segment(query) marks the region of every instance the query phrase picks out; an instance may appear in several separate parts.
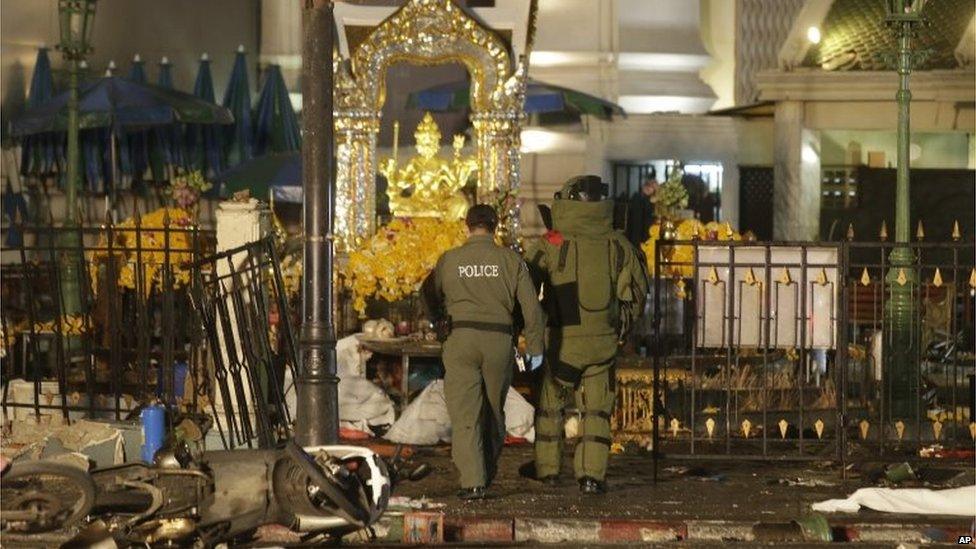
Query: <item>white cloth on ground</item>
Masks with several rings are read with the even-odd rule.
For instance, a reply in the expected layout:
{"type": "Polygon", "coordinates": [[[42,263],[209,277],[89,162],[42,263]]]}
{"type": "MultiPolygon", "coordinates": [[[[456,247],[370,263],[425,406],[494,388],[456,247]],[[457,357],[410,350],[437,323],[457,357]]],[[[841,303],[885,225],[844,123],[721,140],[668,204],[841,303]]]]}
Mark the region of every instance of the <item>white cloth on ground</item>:
{"type": "MultiPolygon", "coordinates": [[[[428,445],[451,441],[451,428],[444,391],[444,383],[441,378],[432,382],[409,404],[397,421],[383,437],[394,442],[407,444],[428,445]]],[[[525,438],[530,442],[534,441],[534,407],[530,404],[513,388],[509,388],[504,408],[507,432],[512,435],[525,438]]]]}
{"type": "Polygon", "coordinates": [[[976,512],[976,485],[964,487],[940,490],[907,488],[903,489],[881,488],[861,488],[845,499],[832,499],[812,504],[812,510],[818,512],[857,512],[862,506],[874,510],[883,512],[934,515],[948,515],[973,516],[976,512]]]}
{"type": "MultiPolygon", "coordinates": [[[[339,418],[341,427],[368,432],[370,426],[391,425],[396,420],[394,403],[382,388],[365,378],[365,365],[369,355],[359,349],[358,333],[338,340],[336,344],[338,387],[339,418]]],[[[297,397],[290,370],[286,370],[284,383],[286,388],[285,399],[293,418],[297,409],[297,397]]]]}

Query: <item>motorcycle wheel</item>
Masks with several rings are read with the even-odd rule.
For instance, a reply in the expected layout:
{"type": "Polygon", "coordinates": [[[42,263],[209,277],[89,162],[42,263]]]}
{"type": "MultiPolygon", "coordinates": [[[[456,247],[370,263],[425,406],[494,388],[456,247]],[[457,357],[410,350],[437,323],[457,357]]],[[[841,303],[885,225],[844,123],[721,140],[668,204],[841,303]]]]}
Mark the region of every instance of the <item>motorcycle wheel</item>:
{"type": "Polygon", "coordinates": [[[66,529],[79,523],[90,513],[95,501],[96,487],[88,473],[75,467],[53,462],[33,461],[14,464],[0,479],[0,530],[23,533],[37,533],[66,529]]]}

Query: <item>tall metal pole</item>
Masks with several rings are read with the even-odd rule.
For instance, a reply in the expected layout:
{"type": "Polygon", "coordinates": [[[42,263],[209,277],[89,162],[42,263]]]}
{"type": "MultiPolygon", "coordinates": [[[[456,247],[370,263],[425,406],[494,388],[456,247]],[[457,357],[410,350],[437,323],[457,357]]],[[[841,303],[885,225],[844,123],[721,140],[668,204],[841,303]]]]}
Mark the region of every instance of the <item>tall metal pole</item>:
{"type": "Polygon", "coordinates": [[[913,267],[914,255],[910,247],[910,111],[911,93],[909,89],[909,77],[912,70],[915,54],[912,50],[912,39],[915,26],[921,23],[921,16],[917,13],[906,14],[902,6],[901,13],[895,12],[888,16],[898,41],[896,67],[899,78],[899,88],[896,95],[898,107],[896,203],[895,220],[895,246],[890,255],[891,267],[886,278],[890,291],[886,309],[889,334],[886,338],[888,342],[889,366],[888,377],[891,389],[891,415],[896,418],[909,418],[915,416],[919,390],[916,371],[919,366],[917,358],[918,337],[914,329],[916,310],[913,296],[917,283],[917,277],[913,267]]]}
{"type": "Polygon", "coordinates": [[[335,177],[333,103],[333,74],[332,59],[334,43],[333,4],[330,0],[305,0],[303,13],[302,120],[304,132],[302,153],[304,201],[303,205],[304,241],[302,322],[301,337],[301,365],[297,388],[296,442],[305,446],[336,443],[338,439],[338,411],[335,343],[336,339],[333,317],[333,230],[335,207],[335,177]]]}
{"type": "Polygon", "coordinates": [[[80,155],[78,109],[78,76],[79,68],[77,59],[68,59],[69,81],[67,143],[67,169],[65,187],[66,185],[66,211],[65,218],[66,224],[74,224],[77,219],[77,190],[80,185],[80,155]]]}
{"type": "MultiPolygon", "coordinates": [[[[79,222],[77,203],[77,193],[80,183],[79,109],[79,55],[73,53],[65,56],[68,64],[69,84],[67,134],[67,164],[65,187],[65,213],[63,225],[67,229],[60,233],[57,244],[62,250],[59,273],[61,314],[67,316],[78,314],[81,310],[80,287],[80,268],[82,259],[78,253],[82,244],[79,232],[71,229],[77,228],[79,222]]],[[[81,343],[79,337],[71,336],[65,339],[69,350],[77,350],[81,343]]]]}

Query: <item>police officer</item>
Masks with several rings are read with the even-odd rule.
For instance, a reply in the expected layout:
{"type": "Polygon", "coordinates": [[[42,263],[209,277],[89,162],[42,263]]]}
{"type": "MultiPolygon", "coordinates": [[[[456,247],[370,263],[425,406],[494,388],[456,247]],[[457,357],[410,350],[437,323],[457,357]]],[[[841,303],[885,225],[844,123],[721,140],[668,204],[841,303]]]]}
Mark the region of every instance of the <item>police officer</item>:
{"type": "Polygon", "coordinates": [[[611,438],[609,421],[614,401],[614,363],[619,344],[628,328],[642,311],[648,287],[645,263],[640,253],[621,232],[613,229],[613,203],[607,199],[607,185],[597,176],[580,176],[570,179],[556,195],[551,210],[552,228],[527,255],[529,264],[543,286],[544,306],[550,320],[544,374],[536,420],[535,463],[537,478],[549,484],[558,484],[563,444],[563,410],[573,398],[582,414],[580,438],[575,450],[574,469],[582,493],[603,493],[611,438]]]}
{"type": "Polygon", "coordinates": [[[537,368],[542,362],[545,319],[533,284],[523,259],[512,250],[495,245],[493,235],[499,220],[495,210],[487,205],[475,205],[467,211],[466,222],[470,235],[465,244],[442,254],[422,290],[431,318],[442,325],[449,321],[449,334],[444,342],[442,356],[445,367],[445,395],[452,428],[452,458],[459,471],[461,489],[457,496],[463,499],[481,499],[495,474],[497,462],[505,437],[504,403],[511,383],[514,355],[513,311],[520,306],[530,363],[537,368]]]}

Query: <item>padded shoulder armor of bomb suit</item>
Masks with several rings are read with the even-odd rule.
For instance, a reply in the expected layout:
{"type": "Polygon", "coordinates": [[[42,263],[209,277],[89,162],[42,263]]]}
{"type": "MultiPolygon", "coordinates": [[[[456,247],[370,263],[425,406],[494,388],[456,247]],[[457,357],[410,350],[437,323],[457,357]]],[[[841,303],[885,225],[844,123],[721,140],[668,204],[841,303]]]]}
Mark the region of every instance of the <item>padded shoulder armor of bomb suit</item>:
{"type": "Polygon", "coordinates": [[[551,327],[560,329],[565,337],[581,336],[620,335],[628,328],[642,311],[647,289],[646,266],[640,254],[620,232],[612,229],[613,203],[608,201],[588,202],[556,199],[552,206],[553,230],[527,254],[537,279],[543,286],[544,303],[551,327]]]}

